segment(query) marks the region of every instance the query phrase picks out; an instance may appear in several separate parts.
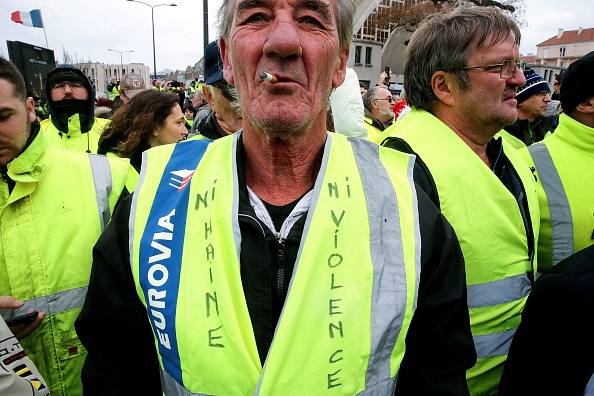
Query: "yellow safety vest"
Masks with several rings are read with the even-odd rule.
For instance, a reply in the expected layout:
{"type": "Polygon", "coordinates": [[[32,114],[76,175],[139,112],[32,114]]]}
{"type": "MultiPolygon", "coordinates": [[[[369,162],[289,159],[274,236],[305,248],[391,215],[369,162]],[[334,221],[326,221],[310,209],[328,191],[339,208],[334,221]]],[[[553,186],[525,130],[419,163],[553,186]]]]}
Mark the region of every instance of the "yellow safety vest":
{"type": "Polygon", "coordinates": [[[118,97],[120,92],[120,88],[118,84],[118,86],[114,85],[111,90],[108,90],[109,95],[109,99],[113,101],[117,97],[118,97]]]}
{"type": "MultiPolygon", "coordinates": [[[[466,372],[471,395],[496,395],[499,382],[510,344],[521,319],[521,314],[531,287],[531,281],[528,274],[533,272],[536,262],[535,257],[529,257],[528,238],[518,204],[515,198],[492,171],[482,161],[450,128],[434,116],[424,110],[412,109],[406,116],[386,130],[388,135],[400,137],[405,140],[428,166],[437,187],[442,212],[453,227],[459,239],[465,261],[471,328],[478,358],[475,366],[466,372]]],[[[533,246],[537,245],[539,226],[538,202],[533,177],[529,169],[513,148],[504,140],[504,150],[522,182],[527,198],[534,237],[533,246]]]]}
{"type": "Polygon", "coordinates": [[[44,133],[49,139],[49,141],[52,146],[72,151],[85,152],[88,150],[92,153],[97,153],[98,143],[102,133],[107,127],[111,121],[107,119],[99,118],[95,117],[92,128],[86,133],[81,133],[79,114],[75,114],[68,119],[68,133],[62,133],[54,126],[50,119],[43,120],[40,124],[41,128],[40,133],[44,133]]]}
{"type": "Polygon", "coordinates": [[[40,327],[20,342],[47,382],[53,396],[71,396],[82,395],[81,372],[86,353],[75,332],[74,323],[84,302],[91,269],[93,247],[110,218],[115,205],[123,190],[129,165],[127,160],[108,158],[104,156],[66,151],[49,146],[47,137],[40,132],[28,148],[8,165],[8,176],[17,183],[9,195],[8,184],[0,181],[0,295],[9,295],[26,303],[17,313],[24,313],[31,307],[47,315],[40,327]]]}
{"type": "Polygon", "coordinates": [[[559,125],[554,133],[537,143],[520,152],[530,167],[534,168],[541,215],[541,225],[538,248],[538,264],[539,272],[545,271],[572,254],[594,244],[594,129],[579,122],[565,114],[560,114],[559,125]]]}
{"type": "Polygon", "coordinates": [[[309,210],[291,285],[265,365],[261,366],[241,282],[239,257],[238,184],[235,161],[239,133],[214,141],[194,140],[147,150],[131,213],[131,265],[139,296],[147,308],[162,368],[162,381],[165,394],[274,395],[334,394],[341,395],[393,393],[399,368],[404,354],[404,342],[416,304],[420,267],[420,239],[416,198],[412,177],[413,157],[358,139],[349,142],[344,136],[329,134],[321,167],[311,200],[316,205],[309,210]]]}

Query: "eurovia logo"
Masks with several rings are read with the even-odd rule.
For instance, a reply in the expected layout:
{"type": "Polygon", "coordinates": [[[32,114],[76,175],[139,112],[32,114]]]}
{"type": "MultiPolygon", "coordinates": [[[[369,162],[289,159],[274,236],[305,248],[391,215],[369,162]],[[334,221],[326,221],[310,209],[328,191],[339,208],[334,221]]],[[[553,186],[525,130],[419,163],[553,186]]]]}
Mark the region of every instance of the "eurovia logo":
{"type": "Polygon", "coordinates": [[[171,186],[178,190],[178,192],[181,192],[191,180],[192,177],[195,172],[195,170],[182,169],[184,170],[173,171],[169,172],[173,175],[169,184],[171,186]]]}

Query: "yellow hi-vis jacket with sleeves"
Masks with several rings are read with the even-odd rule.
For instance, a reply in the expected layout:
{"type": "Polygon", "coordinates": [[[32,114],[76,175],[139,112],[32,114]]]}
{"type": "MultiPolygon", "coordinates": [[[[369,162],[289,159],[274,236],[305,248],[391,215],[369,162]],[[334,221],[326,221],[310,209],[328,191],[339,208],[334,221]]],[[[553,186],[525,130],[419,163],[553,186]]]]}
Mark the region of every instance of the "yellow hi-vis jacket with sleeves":
{"type": "Polygon", "coordinates": [[[476,365],[467,372],[467,380],[471,395],[496,395],[499,382],[510,344],[521,319],[521,314],[531,287],[531,279],[535,258],[529,256],[529,246],[536,246],[539,227],[539,209],[533,177],[529,169],[515,150],[504,141],[504,151],[522,182],[528,203],[533,236],[528,236],[517,200],[493,172],[482,161],[450,128],[433,115],[423,110],[412,109],[405,117],[386,130],[388,134],[404,139],[426,164],[435,182],[442,212],[453,227],[460,242],[465,261],[469,311],[472,332],[478,359],[476,365]]]}
{"type": "Polygon", "coordinates": [[[135,193],[131,213],[131,265],[139,296],[146,306],[160,359],[164,393],[170,395],[364,395],[393,393],[404,352],[404,342],[416,304],[420,267],[420,240],[416,196],[412,178],[414,157],[384,149],[367,141],[328,134],[320,171],[316,181],[290,289],[264,367],[260,361],[241,282],[239,255],[238,188],[236,150],[239,133],[212,142],[197,140],[146,150],[139,184],[135,193]]]}
{"type": "Polygon", "coordinates": [[[109,220],[115,205],[123,190],[129,165],[127,160],[113,159],[93,154],[79,153],[58,149],[48,145],[47,137],[39,132],[28,148],[8,165],[8,177],[16,183],[10,194],[7,182],[0,181],[0,295],[10,295],[26,304],[15,313],[24,313],[30,307],[48,314],[39,328],[20,342],[49,385],[52,396],[82,396],[81,372],[86,353],[75,332],[74,324],[85,298],[92,262],[92,248],[109,220]]]}
{"type": "Polygon", "coordinates": [[[520,152],[530,167],[534,167],[541,215],[541,226],[538,249],[538,266],[539,272],[545,271],[572,254],[594,244],[594,129],[579,122],[565,114],[560,114],[558,129],[542,141],[520,152]]]}
{"type": "Polygon", "coordinates": [[[99,118],[95,117],[92,128],[87,133],[81,133],[79,114],[74,114],[68,120],[68,133],[62,133],[55,127],[50,119],[43,120],[41,123],[41,131],[48,136],[50,144],[55,147],[73,151],[84,152],[97,153],[98,143],[102,133],[107,127],[111,121],[107,119],[99,118]]]}

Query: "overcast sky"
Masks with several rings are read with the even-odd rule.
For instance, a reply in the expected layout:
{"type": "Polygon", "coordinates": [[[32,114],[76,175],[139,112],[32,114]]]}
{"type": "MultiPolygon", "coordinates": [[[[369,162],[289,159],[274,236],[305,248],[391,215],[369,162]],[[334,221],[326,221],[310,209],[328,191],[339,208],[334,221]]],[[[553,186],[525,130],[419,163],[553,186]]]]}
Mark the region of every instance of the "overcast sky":
{"type": "MultiPolygon", "coordinates": [[[[148,6],[124,0],[0,0],[0,54],[8,59],[7,40],[20,41],[45,47],[44,29],[28,27],[11,22],[11,12],[41,9],[49,48],[54,49],[56,60],[63,60],[63,49],[83,62],[89,60],[116,64],[120,63],[120,54],[107,49],[135,52],[123,54],[123,63],[140,62],[153,68],[151,20],[151,11],[148,6]]],[[[203,55],[203,0],[173,0],[177,7],[161,6],[154,9],[157,62],[158,71],[165,69],[184,69],[189,65],[194,65],[203,55]]],[[[572,30],[594,27],[594,10],[592,0],[526,0],[525,18],[527,26],[522,29],[521,54],[535,53],[537,44],[557,34],[558,29],[572,30]]],[[[217,33],[217,12],[222,0],[209,0],[209,40],[215,40],[217,33]]],[[[159,0],[144,0],[151,5],[160,4],[159,0]]]]}

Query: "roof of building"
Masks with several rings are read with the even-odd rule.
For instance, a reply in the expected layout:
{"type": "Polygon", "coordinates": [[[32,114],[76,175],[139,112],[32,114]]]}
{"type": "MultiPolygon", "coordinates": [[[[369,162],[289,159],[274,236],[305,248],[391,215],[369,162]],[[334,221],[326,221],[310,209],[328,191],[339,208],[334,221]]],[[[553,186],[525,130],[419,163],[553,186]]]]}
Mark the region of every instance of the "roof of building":
{"type": "Polygon", "coordinates": [[[552,45],[575,43],[591,41],[594,41],[594,28],[588,28],[586,29],[582,29],[566,31],[560,28],[558,34],[538,44],[537,43],[537,47],[541,46],[552,45]]]}
{"type": "Polygon", "coordinates": [[[530,64],[536,62],[536,55],[534,54],[529,54],[527,55],[521,55],[520,58],[530,64]]]}

